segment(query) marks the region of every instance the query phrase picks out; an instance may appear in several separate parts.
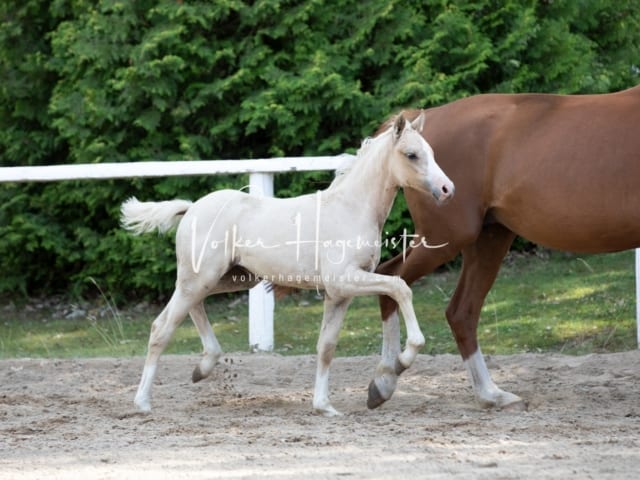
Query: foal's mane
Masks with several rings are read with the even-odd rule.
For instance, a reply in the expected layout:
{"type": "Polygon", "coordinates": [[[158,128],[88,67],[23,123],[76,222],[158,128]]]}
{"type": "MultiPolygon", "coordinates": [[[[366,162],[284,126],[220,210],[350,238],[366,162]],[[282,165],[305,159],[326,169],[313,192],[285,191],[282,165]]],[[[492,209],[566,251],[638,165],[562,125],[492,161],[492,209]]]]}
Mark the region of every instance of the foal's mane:
{"type": "Polygon", "coordinates": [[[392,128],[390,126],[387,130],[373,137],[366,137],[362,142],[355,156],[346,156],[345,161],[335,170],[335,177],[330,186],[330,188],[338,184],[354,170],[357,170],[360,163],[365,161],[369,161],[370,157],[374,157],[383,153],[383,148],[386,144],[384,140],[390,137],[392,128]],[[365,160],[365,158],[369,158],[369,160],[365,160]]]}
{"type": "Polygon", "coordinates": [[[384,145],[386,145],[385,141],[391,136],[392,126],[389,126],[386,130],[372,137],[367,137],[363,140],[359,149],[356,155],[356,162],[366,155],[379,155],[384,145]],[[369,152],[375,148],[379,150],[372,153],[369,152]]]}

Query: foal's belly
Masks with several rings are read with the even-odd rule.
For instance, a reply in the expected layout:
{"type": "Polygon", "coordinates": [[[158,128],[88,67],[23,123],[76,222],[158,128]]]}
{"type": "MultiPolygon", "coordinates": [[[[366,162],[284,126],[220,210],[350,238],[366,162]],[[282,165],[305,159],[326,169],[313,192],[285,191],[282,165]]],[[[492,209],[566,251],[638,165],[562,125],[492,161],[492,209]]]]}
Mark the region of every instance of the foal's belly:
{"type": "Polygon", "coordinates": [[[326,286],[341,283],[357,281],[354,277],[360,270],[373,271],[379,259],[379,247],[366,247],[355,242],[329,241],[325,239],[317,242],[301,245],[297,244],[283,245],[264,252],[254,248],[238,249],[238,260],[239,264],[261,278],[275,284],[306,289],[322,289],[326,286]]]}

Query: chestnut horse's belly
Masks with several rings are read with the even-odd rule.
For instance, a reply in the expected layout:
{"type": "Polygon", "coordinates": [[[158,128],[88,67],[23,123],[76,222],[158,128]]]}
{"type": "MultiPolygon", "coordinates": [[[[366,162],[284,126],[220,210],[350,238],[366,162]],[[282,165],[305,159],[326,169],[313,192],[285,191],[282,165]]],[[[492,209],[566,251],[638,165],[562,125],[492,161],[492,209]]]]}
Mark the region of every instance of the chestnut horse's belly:
{"type": "Polygon", "coordinates": [[[560,97],[535,97],[504,114],[499,126],[494,129],[488,157],[485,194],[490,193],[487,206],[495,218],[516,233],[532,241],[557,249],[582,252],[605,252],[640,247],[640,107],[640,97],[626,93],[617,95],[560,97]]]}
{"type": "Polygon", "coordinates": [[[539,244],[555,249],[588,253],[608,252],[640,247],[640,173],[635,167],[628,169],[627,175],[586,175],[583,169],[583,175],[576,174],[572,178],[562,175],[550,176],[546,174],[540,177],[531,174],[525,182],[514,180],[503,185],[499,199],[490,211],[491,217],[522,237],[539,244]]]}
{"type": "Polygon", "coordinates": [[[498,221],[519,235],[533,242],[550,248],[567,251],[587,253],[600,253],[617,251],[640,247],[640,228],[626,224],[617,224],[609,222],[601,222],[596,218],[594,223],[582,221],[551,214],[545,218],[537,218],[535,222],[523,221],[522,217],[516,218],[511,217],[503,219],[498,217],[498,221]]]}

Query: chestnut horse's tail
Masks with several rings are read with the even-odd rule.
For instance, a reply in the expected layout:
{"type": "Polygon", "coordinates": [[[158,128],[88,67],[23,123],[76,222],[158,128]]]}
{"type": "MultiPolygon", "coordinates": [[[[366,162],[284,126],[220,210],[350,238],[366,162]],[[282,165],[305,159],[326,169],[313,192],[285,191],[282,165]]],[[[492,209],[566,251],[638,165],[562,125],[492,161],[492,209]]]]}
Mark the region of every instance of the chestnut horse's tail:
{"type": "Polygon", "coordinates": [[[156,230],[160,233],[164,233],[177,225],[192,203],[186,200],[175,200],[159,202],[140,202],[134,196],[122,203],[121,210],[121,223],[122,227],[136,235],[156,230]]]}

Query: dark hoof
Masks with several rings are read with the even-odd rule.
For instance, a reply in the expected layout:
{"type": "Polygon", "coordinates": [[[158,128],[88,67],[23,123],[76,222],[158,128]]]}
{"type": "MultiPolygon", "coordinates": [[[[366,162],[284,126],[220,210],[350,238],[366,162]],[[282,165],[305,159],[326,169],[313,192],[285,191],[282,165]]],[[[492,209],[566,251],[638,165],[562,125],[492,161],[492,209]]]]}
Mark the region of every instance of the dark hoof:
{"type": "Polygon", "coordinates": [[[402,374],[408,367],[404,366],[399,359],[400,358],[396,358],[395,365],[395,372],[398,376],[402,374]]]}
{"type": "Polygon", "coordinates": [[[199,366],[196,366],[192,374],[192,382],[195,383],[199,382],[200,381],[206,377],[203,375],[202,374],[199,366]]]}
{"type": "Polygon", "coordinates": [[[372,380],[369,385],[368,394],[367,407],[370,409],[374,409],[385,403],[387,399],[383,398],[374,380],[372,380]]]}

